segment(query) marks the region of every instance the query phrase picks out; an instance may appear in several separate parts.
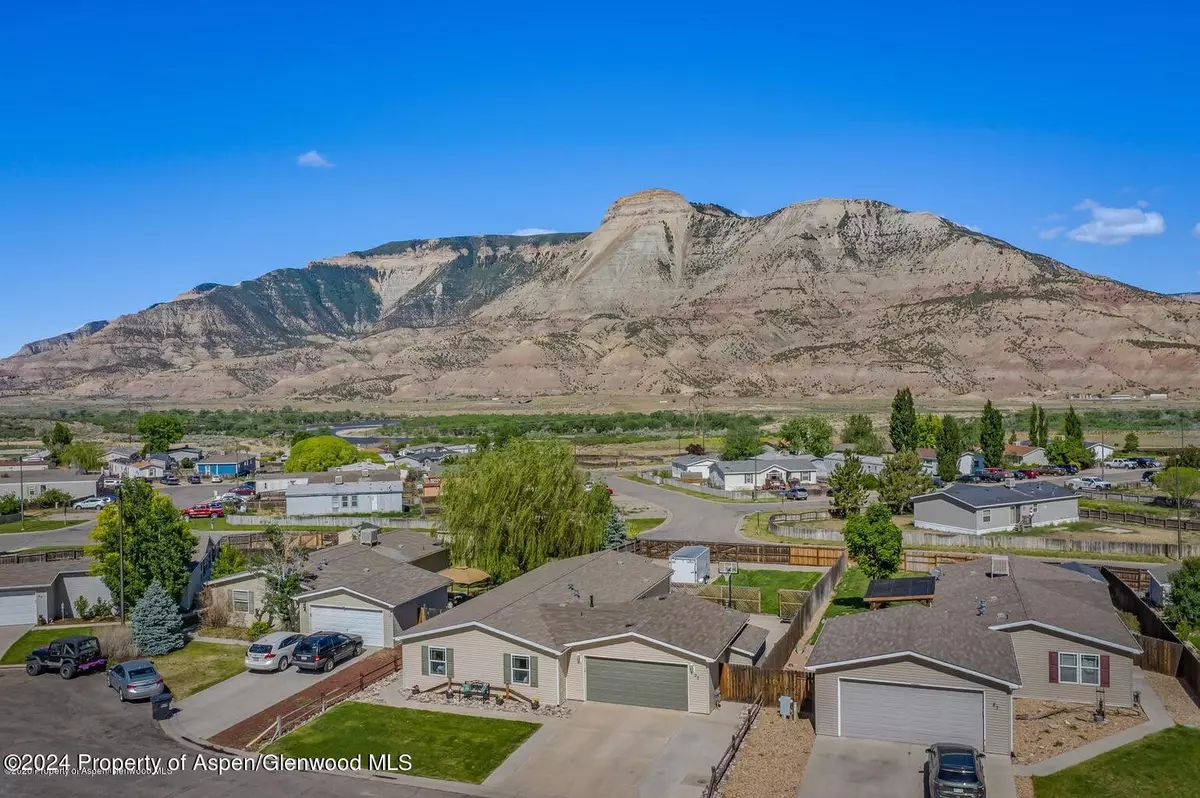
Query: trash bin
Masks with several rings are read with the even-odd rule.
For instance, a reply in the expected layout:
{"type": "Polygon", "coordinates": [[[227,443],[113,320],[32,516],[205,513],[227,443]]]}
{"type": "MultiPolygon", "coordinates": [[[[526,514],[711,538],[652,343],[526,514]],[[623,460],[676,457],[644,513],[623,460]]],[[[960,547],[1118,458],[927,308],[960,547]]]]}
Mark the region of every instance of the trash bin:
{"type": "Polygon", "coordinates": [[[159,721],[171,718],[171,706],[172,694],[169,692],[163,692],[151,698],[152,706],[152,716],[154,720],[159,721]]]}

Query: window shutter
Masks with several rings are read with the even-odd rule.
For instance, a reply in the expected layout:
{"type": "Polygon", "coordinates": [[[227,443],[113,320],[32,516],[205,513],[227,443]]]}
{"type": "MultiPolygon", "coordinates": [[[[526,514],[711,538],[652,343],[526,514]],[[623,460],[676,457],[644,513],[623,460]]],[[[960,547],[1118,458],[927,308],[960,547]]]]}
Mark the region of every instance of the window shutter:
{"type": "Polygon", "coordinates": [[[538,657],[530,655],[529,659],[530,671],[530,687],[538,687],[538,657]]]}
{"type": "Polygon", "coordinates": [[[511,655],[507,653],[502,655],[503,665],[503,683],[507,685],[511,683],[511,655]]]}
{"type": "Polygon", "coordinates": [[[447,679],[452,681],[454,674],[454,650],[451,648],[446,648],[446,663],[447,679]]]}
{"type": "Polygon", "coordinates": [[[424,645],[421,648],[421,674],[425,676],[429,676],[429,647],[424,645]]]}
{"type": "Polygon", "coordinates": [[[1049,654],[1049,676],[1048,680],[1050,684],[1058,683],[1059,679],[1059,657],[1058,652],[1051,651],[1049,654]]]}
{"type": "Polygon", "coordinates": [[[1110,655],[1100,655],[1100,683],[1102,687],[1110,687],[1110,655]]]}

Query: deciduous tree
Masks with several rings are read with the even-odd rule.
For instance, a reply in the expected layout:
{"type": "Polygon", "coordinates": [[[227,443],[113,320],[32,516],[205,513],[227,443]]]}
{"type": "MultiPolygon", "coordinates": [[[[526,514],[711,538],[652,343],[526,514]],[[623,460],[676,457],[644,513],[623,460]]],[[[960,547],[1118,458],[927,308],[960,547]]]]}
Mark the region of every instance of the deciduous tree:
{"type": "Polygon", "coordinates": [[[1136,433],[1130,432],[1126,434],[1124,441],[1124,452],[1127,454],[1134,454],[1140,449],[1140,440],[1136,433]]]}
{"type": "Polygon", "coordinates": [[[444,480],[440,497],[442,528],[452,535],[451,552],[455,563],[480,568],[501,581],[514,578],[553,559],[579,555],[601,550],[612,514],[612,501],[602,483],[585,490],[583,476],[576,470],[569,446],[561,441],[540,441],[517,439],[500,448],[494,448],[465,461],[444,480]]]}
{"type": "Polygon", "coordinates": [[[896,573],[902,560],[903,536],[901,530],[891,521],[891,512],[887,505],[878,502],[870,506],[865,513],[853,513],[847,519],[843,532],[847,553],[869,579],[887,578],[896,573]]]}
{"type": "Polygon", "coordinates": [[[1064,437],[1068,440],[1074,440],[1082,443],[1084,434],[1082,422],[1071,404],[1066,414],[1064,422],[1064,437]]]}
{"type": "Polygon", "coordinates": [[[866,500],[866,491],[863,484],[862,460],[854,454],[847,454],[844,462],[833,469],[829,477],[829,493],[832,504],[831,513],[838,517],[846,517],[853,513],[857,513],[866,500]]]}
{"type": "Polygon", "coordinates": [[[942,424],[942,419],[934,414],[925,414],[917,417],[915,444],[916,448],[936,448],[938,438],[942,424]]]}
{"type": "Polygon", "coordinates": [[[913,397],[910,388],[903,388],[896,393],[893,399],[889,427],[889,433],[892,444],[897,452],[916,448],[916,435],[917,419],[913,397]]]}
{"type": "Polygon", "coordinates": [[[72,466],[86,472],[93,472],[98,471],[104,466],[103,451],[98,443],[91,441],[74,441],[64,447],[60,459],[72,466]]]}
{"type": "Polygon", "coordinates": [[[137,431],[143,443],[143,455],[158,452],[165,452],[170,445],[178,441],[183,437],[185,430],[184,421],[176,415],[167,413],[145,413],[137,420],[137,431]]]}
{"type": "Polygon", "coordinates": [[[1181,466],[1173,466],[1164,469],[1155,474],[1152,480],[1156,487],[1170,495],[1172,499],[1181,506],[1189,505],[1191,501],[1200,491],[1200,469],[1181,466]]]}
{"type": "Polygon", "coordinates": [[[262,604],[255,615],[259,621],[265,617],[272,626],[277,622],[282,628],[294,631],[299,630],[299,620],[295,600],[302,590],[305,581],[312,576],[308,568],[308,553],[295,536],[289,536],[276,525],[267,525],[264,531],[269,544],[265,552],[257,553],[250,565],[262,573],[265,591],[262,604]]]}
{"type": "Polygon", "coordinates": [[[941,420],[941,426],[936,444],[938,476],[946,482],[954,481],[958,474],[958,460],[964,449],[961,437],[961,429],[958,421],[954,416],[947,414],[941,420]]]}
{"type": "Polygon", "coordinates": [[[725,432],[722,458],[726,460],[735,460],[748,459],[760,454],[762,450],[761,433],[757,424],[751,418],[739,417],[730,423],[725,432]]]}
{"type": "Polygon", "coordinates": [[[1171,588],[1165,611],[1168,622],[1174,625],[1186,623],[1194,627],[1200,623],[1200,558],[1189,558],[1183,560],[1180,567],[1171,578],[1171,588]]]}
{"type": "Polygon", "coordinates": [[[862,414],[852,414],[844,424],[841,435],[841,441],[844,443],[857,443],[863,438],[874,434],[873,424],[869,416],[862,414]]]}
{"type": "Polygon", "coordinates": [[[217,579],[241,573],[247,569],[246,560],[240,549],[231,545],[224,545],[220,547],[218,556],[213,565],[210,579],[217,579]]]}
{"type": "Polygon", "coordinates": [[[804,452],[821,458],[831,451],[832,426],[823,418],[815,415],[795,417],[781,425],[781,435],[792,453],[804,452]]]}
{"type": "Polygon", "coordinates": [[[932,478],[923,472],[921,458],[912,450],[902,450],[887,458],[879,477],[879,496],[881,501],[886,504],[896,513],[903,513],[911,510],[912,497],[931,491],[933,486],[932,478]]]}
{"type": "Polygon", "coordinates": [[[998,411],[989,400],[985,404],[981,418],[980,442],[984,457],[985,463],[988,467],[998,467],[1002,465],[1004,448],[1004,435],[1003,418],[999,410],[998,411]]]}
{"type": "Polygon", "coordinates": [[[290,473],[320,471],[364,460],[381,463],[382,459],[377,453],[358,449],[346,440],[334,435],[316,436],[302,440],[291,448],[284,470],[290,473]]]}

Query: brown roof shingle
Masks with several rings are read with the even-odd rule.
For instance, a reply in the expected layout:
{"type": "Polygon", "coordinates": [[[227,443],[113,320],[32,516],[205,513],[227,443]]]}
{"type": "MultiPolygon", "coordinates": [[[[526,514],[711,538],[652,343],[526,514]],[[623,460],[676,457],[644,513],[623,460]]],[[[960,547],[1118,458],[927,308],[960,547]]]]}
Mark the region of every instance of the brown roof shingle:
{"type": "MultiPolygon", "coordinates": [[[[306,584],[310,592],[343,587],[395,606],[451,584],[448,578],[412,565],[398,551],[379,545],[370,547],[353,542],[317,551],[310,557],[309,570],[315,577],[306,584]]],[[[303,593],[298,600],[306,600],[303,593]]]]}

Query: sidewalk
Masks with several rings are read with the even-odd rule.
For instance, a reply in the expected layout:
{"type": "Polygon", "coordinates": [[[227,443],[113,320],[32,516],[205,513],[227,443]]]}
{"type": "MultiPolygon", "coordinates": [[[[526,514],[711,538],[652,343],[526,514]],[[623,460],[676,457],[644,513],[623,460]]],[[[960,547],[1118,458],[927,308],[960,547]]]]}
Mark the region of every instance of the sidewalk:
{"type": "Polygon", "coordinates": [[[1148,718],[1147,722],[1081,746],[1073,750],[1036,764],[1014,766],[1013,773],[1017,776],[1042,776],[1051,774],[1083,762],[1106,752],[1135,741],[1153,733],[1173,726],[1174,722],[1141,670],[1135,668],[1133,678],[1133,689],[1140,692],[1141,704],[1148,718]]]}

